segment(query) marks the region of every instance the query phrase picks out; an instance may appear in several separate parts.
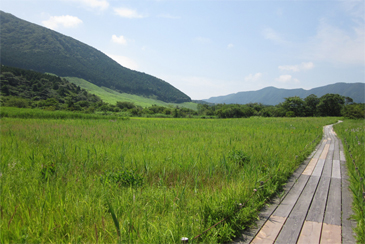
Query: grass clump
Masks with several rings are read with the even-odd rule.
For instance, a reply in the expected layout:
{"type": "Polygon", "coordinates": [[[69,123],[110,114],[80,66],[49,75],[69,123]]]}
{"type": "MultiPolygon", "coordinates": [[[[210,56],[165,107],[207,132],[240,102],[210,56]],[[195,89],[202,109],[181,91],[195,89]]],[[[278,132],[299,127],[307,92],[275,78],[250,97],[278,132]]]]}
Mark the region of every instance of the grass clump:
{"type": "Polygon", "coordinates": [[[129,187],[138,187],[143,185],[143,176],[142,174],[138,174],[136,171],[132,170],[124,170],[117,172],[109,171],[104,174],[101,178],[101,181],[105,184],[109,184],[114,183],[120,186],[129,187]]]}
{"type": "Polygon", "coordinates": [[[228,155],[228,159],[233,162],[241,166],[244,166],[244,164],[249,163],[251,159],[249,155],[243,151],[241,150],[234,149],[230,151],[228,155]]]}

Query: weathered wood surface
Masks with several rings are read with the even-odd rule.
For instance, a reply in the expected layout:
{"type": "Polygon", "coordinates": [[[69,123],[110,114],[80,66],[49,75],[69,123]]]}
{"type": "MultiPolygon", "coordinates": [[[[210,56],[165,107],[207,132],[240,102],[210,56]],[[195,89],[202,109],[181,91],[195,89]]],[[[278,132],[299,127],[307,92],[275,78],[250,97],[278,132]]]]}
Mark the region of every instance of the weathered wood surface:
{"type": "Polygon", "coordinates": [[[323,128],[324,134],[322,141],[311,155],[299,168],[291,178],[285,188],[285,193],[283,199],[276,199],[275,205],[269,207],[270,211],[266,210],[261,221],[262,222],[254,232],[246,231],[249,235],[242,235],[239,243],[351,243],[355,243],[352,229],[355,223],[349,219],[352,213],[351,206],[351,193],[348,188],[348,178],[346,168],[346,163],[343,150],[343,146],[330,125],[323,128]],[[277,201],[281,204],[276,205],[277,201]]]}
{"type": "Polygon", "coordinates": [[[305,221],[304,225],[303,226],[297,243],[300,244],[319,243],[320,241],[321,231],[322,227],[322,223],[309,221],[305,221]]]}
{"type": "Polygon", "coordinates": [[[320,244],[341,244],[341,226],[337,225],[332,225],[324,223],[323,222],[322,228],[320,244]]]}
{"type": "Polygon", "coordinates": [[[302,174],[284,199],[280,204],[273,214],[273,215],[283,217],[288,217],[292,209],[296,203],[309,178],[309,176],[305,175],[302,174]]]}
{"type": "Polygon", "coordinates": [[[274,243],[274,242],[284,223],[286,219],[285,217],[281,217],[272,215],[265,224],[261,230],[256,236],[252,242],[254,244],[265,244],[274,243]]]}
{"type": "Polygon", "coordinates": [[[292,211],[284,225],[280,233],[277,238],[275,243],[295,243],[298,238],[309,208],[314,194],[316,190],[318,182],[320,177],[312,176],[308,181],[292,211]]]}

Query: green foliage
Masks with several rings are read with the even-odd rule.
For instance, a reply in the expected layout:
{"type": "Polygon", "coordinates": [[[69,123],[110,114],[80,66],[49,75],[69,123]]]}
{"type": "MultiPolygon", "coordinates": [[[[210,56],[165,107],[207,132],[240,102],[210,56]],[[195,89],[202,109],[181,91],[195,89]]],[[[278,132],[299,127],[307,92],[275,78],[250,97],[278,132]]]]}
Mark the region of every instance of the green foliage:
{"type": "Polygon", "coordinates": [[[54,176],[56,172],[56,168],[54,163],[44,163],[46,164],[42,166],[42,169],[40,173],[41,173],[41,180],[43,181],[47,181],[51,179],[51,177],[53,177],[54,176]]]}
{"type": "Polygon", "coordinates": [[[311,94],[304,99],[305,113],[306,116],[315,116],[317,113],[317,106],[320,101],[318,97],[316,95],[312,94],[311,94]]]}
{"type": "Polygon", "coordinates": [[[127,109],[131,109],[136,107],[133,103],[129,102],[122,102],[118,101],[116,104],[116,106],[123,110],[124,109],[129,110],[127,109]]]}
{"type": "MultiPolygon", "coordinates": [[[[48,72],[64,77],[69,76],[82,78],[100,87],[103,86],[114,90],[123,93],[135,94],[147,97],[153,97],[161,101],[181,103],[192,101],[188,96],[168,83],[162,80],[147,74],[129,69],[122,66],[103,53],[89,46],[74,39],[51,30],[22,20],[1,11],[0,19],[1,25],[1,63],[10,66],[35,70],[43,73],[48,72]]],[[[40,87],[34,86],[35,91],[40,87]]],[[[62,96],[62,90],[60,92],[62,96]]]]}
{"type": "Polygon", "coordinates": [[[344,97],[337,94],[326,94],[320,98],[319,102],[317,106],[318,113],[322,116],[341,116],[341,111],[345,102],[345,101],[344,97]]]}
{"type": "MultiPolygon", "coordinates": [[[[99,120],[97,119],[106,120],[126,120],[130,118],[121,115],[106,115],[90,113],[86,113],[66,111],[53,111],[38,109],[23,108],[1,107],[0,112],[0,118],[11,118],[34,119],[88,119],[99,120]]],[[[93,109],[92,107],[88,109],[93,109]]]]}
{"type": "MultiPolygon", "coordinates": [[[[190,240],[223,219],[227,219],[193,241],[207,243],[228,242],[243,229],[251,225],[268,199],[276,193],[300,163],[294,156],[305,157],[321,139],[323,125],[333,123],[338,118],[263,118],[211,120],[191,119],[151,119],[143,118],[127,120],[92,119],[18,119],[2,117],[0,134],[1,138],[0,171],[1,194],[0,203],[2,214],[0,243],[40,243],[52,241],[59,243],[115,243],[120,239],[120,243],[177,243],[184,235],[190,240]],[[104,184],[99,178],[105,177],[109,172],[118,178],[128,179],[139,176],[143,177],[143,185],[139,187],[125,187],[115,182],[112,175],[110,184],[104,184]],[[230,160],[227,154],[235,149],[241,156],[240,150],[250,155],[250,161],[240,165],[230,160]],[[42,180],[42,172],[48,163],[54,163],[55,171],[47,180],[42,180]],[[121,173],[134,168],[134,176],[121,173]],[[236,211],[239,203],[246,204],[242,210],[236,211]],[[263,179],[268,180],[261,185],[263,179]],[[222,154],[227,158],[222,160],[222,154]],[[301,153],[306,146],[307,150],[301,153]]],[[[46,112],[52,114],[65,111],[46,112]]],[[[33,112],[39,109],[25,109],[33,112]]]]}
{"type": "Polygon", "coordinates": [[[101,178],[102,183],[107,184],[114,183],[120,186],[129,187],[138,187],[143,185],[143,176],[142,174],[138,174],[135,170],[123,170],[118,172],[110,171],[105,173],[101,178]]]}
{"type": "Polygon", "coordinates": [[[90,104],[101,102],[101,99],[95,95],[89,93],[85,90],[71,83],[66,80],[56,76],[47,74],[43,74],[38,72],[5,66],[3,65],[1,69],[0,81],[2,86],[6,86],[6,92],[3,88],[1,91],[4,98],[4,106],[24,108],[28,107],[49,108],[49,110],[67,109],[72,111],[77,110],[79,111],[90,106],[90,104]]]}
{"type": "Polygon", "coordinates": [[[351,104],[344,106],[342,113],[344,117],[352,119],[364,119],[365,117],[365,104],[351,104]]]}
{"type": "Polygon", "coordinates": [[[228,159],[235,163],[241,165],[239,166],[244,166],[244,164],[246,164],[250,163],[251,158],[250,157],[248,154],[241,150],[234,149],[230,151],[228,155],[228,159]]]}
{"type": "Polygon", "coordinates": [[[152,106],[154,104],[161,106],[167,107],[174,106],[185,107],[190,109],[197,110],[197,104],[192,102],[187,102],[176,104],[178,103],[167,103],[162,101],[149,98],[125,93],[121,93],[105,87],[99,87],[83,79],[72,77],[65,77],[66,79],[80,87],[85,89],[89,92],[96,95],[101,98],[105,102],[111,104],[115,104],[118,102],[126,102],[133,103],[135,106],[148,107],[152,106]]]}
{"type": "Polygon", "coordinates": [[[295,112],[293,111],[287,111],[285,117],[295,117],[295,112]]]}
{"type": "Polygon", "coordinates": [[[365,128],[364,119],[358,120],[346,120],[342,123],[335,125],[334,128],[336,132],[343,142],[343,148],[345,153],[350,185],[349,187],[353,194],[353,200],[352,207],[354,214],[352,217],[356,222],[356,227],[354,230],[356,237],[357,243],[365,243],[365,197],[364,199],[365,191],[365,152],[364,148],[365,142],[365,128]]]}
{"type": "Polygon", "coordinates": [[[31,104],[31,102],[27,99],[19,97],[15,97],[11,96],[4,100],[4,106],[14,107],[21,108],[26,108],[30,106],[31,104]]]}
{"type": "Polygon", "coordinates": [[[300,97],[296,96],[294,97],[289,97],[284,99],[286,100],[282,103],[282,107],[287,111],[286,116],[287,117],[300,117],[304,116],[304,102],[300,97]],[[289,115],[288,113],[289,111],[289,115]]]}

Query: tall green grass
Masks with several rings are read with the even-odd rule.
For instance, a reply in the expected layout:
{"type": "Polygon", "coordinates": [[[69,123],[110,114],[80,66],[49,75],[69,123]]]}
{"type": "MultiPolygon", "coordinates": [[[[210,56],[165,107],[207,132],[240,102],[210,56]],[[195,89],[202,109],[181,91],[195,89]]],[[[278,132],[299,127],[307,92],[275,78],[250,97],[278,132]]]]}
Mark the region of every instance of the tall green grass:
{"type": "Polygon", "coordinates": [[[128,118],[118,115],[113,115],[93,114],[89,114],[80,112],[62,111],[49,111],[41,109],[20,108],[10,107],[0,107],[0,117],[2,118],[7,117],[11,118],[34,119],[92,119],[96,120],[101,119],[111,120],[116,119],[126,119],[128,118]]]}
{"type": "Polygon", "coordinates": [[[264,118],[213,120],[185,119],[147,119],[115,121],[101,120],[50,120],[1,118],[1,151],[0,162],[1,206],[0,243],[41,242],[163,243],[180,243],[181,237],[188,237],[190,242],[227,242],[241,230],[251,225],[256,218],[259,210],[282,186],[290,175],[321,139],[323,125],[335,122],[335,118],[294,118],[290,119],[264,118]],[[240,210],[239,203],[245,206],[240,210]]]}
{"type": "Polygon", "coordinates": [[[365,173],[365,120],[345,120],[343,123],[337,124],[334,128],[338,135],[342,140],[346,157],[348,172],[350,179],[350,188],[353,194],[353,208],[354,214],[353,218],[357,221],[357,225],[355,229],[356,237],[358,243],[365,243],[365,173]]]}

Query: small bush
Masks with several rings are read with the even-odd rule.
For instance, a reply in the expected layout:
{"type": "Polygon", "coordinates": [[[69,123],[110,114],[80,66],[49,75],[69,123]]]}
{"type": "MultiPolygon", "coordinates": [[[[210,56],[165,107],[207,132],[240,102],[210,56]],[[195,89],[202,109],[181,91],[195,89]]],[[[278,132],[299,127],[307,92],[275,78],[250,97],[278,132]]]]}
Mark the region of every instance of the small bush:
{"type": "Polygon", "coordinates": [[[56,168],[54,164],[55,163],[50,163],[43,165],[41,172],[41,179],[45,181],[49,180],[52,176],[54,176],[56,172],[56,168]]]}
{"type": "Polygon", "coordinates": [[[130,186],[135,187],[142,186],[143,184],[143,177],[142,175],[137,173],[133,170],[123,170],[125,171],[115,172],[106,172],[101,178],[102,183],[107,184],[113,183],[117,184],[121,186],[128,187],[130,186]]]}
{"type": "Polygon", "coordinates": [[[228,155],[228,158],[229,160],[242,166],[246,163],[249,163],[250,161],[250,156],[246,153],[241,150],[239,150],[233,149],[233,151],[232,149],[228,155]]]}

